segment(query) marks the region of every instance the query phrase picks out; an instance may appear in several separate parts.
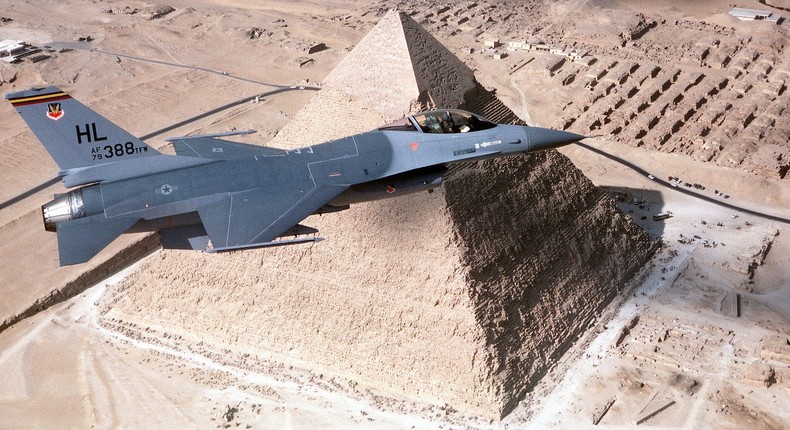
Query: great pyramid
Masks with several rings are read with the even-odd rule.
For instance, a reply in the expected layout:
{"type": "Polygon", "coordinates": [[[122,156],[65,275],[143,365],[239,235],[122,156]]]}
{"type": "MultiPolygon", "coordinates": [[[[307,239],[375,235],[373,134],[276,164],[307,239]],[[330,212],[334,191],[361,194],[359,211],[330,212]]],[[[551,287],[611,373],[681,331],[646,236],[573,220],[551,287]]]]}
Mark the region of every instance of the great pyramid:
{"type": "MultiPolygon", "coordinates": [[[[308,218],[304,223],[318,228],[327,240],[316,244],[215,255],[164,250],[150,258],[107,299],[107,318],[160,329],[231,352],[244,353],[313,370],[327,378],[338,375],[380,394],[438,404],[449,404],[455,409],[497,419],[507,413],[571,345],[651,253],[653,242],[563,156],[554,151],[460,165],[451,168],[444,186],[432,192],[355,206],[345,212],[308,218]]],[[[406,14],[390,11],[324,81],[323,88],[274,140],[272,146],[288,147],[301,146],[377,127],[415,109],[430,105],[467,108],[499,122],[517,122],[519,118],[476,82],[472,72],[406,14]]]]}

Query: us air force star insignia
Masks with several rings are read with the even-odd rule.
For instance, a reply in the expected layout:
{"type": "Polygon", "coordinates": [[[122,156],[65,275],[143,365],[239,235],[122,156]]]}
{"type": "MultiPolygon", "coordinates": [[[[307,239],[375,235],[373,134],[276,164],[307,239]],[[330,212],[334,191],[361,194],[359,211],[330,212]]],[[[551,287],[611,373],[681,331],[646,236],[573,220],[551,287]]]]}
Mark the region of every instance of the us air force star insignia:
{"type": "Polygon", "coordinates": [[[163,195],[168,195],[172,193],[172,192],[177,188],[169,184],[163,184],[157,191],[163,195]]]}

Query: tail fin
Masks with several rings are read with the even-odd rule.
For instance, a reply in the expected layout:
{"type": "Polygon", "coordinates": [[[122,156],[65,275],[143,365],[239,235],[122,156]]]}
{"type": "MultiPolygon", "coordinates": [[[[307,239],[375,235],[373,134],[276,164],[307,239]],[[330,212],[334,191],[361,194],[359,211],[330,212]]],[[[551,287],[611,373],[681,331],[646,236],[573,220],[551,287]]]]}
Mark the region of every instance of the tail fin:
{"type": "Polygon", "coordinates": [[[37,88],[5,94],[5,98],[13,105],[62,170],[91,166],[155,155],[160,153],[137,138],[87,107],[58,88],[52,87],[37,88]]]}

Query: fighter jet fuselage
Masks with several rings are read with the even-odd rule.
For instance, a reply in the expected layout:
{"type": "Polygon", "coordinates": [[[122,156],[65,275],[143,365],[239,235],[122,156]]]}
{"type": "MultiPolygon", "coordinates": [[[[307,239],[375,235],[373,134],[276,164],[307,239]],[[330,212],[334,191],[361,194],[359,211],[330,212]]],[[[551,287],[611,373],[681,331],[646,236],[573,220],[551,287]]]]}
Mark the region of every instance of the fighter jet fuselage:
{"type": "Polygon", "coordinates": [[[467,111],[444,109],[412,115],[376,130],[289,151],[222,140],[226,134],[170,138],[177,155],[162,155],[54,87],[6,94],[60,166],[64,184],[75,189],[42,206],[45,228],[58,233],[60,264],[77,264],[88,260],[124,231],[160,231],[163,247],[199,249],[216,252],[312,241],[316,239],[274,240],[281,236],[317,232],[298,223],[311,214],[341,211],[352,204],[428,190],[441,185],[448,164],[550,149],[584,139],[573,133],[526,126],[497,124],[467,111]]]}

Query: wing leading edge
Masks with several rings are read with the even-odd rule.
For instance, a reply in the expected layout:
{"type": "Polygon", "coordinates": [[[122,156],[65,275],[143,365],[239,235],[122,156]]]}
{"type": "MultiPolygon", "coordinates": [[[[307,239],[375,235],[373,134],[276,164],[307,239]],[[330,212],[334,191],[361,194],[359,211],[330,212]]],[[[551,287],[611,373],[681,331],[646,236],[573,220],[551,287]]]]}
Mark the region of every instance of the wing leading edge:
{"type": "Polygon", "coordinates": [[[245,158],[257,156],[262,157],[281,156],[286,155],[286,151],[281,149],[247,144],[220,139],[208,136],[201,136],[197,137],[190,137],[174,138],[168,139],[172,144],[177,155],[181,156],[196,157],[214,160],[227,160],[245,158]]]}

